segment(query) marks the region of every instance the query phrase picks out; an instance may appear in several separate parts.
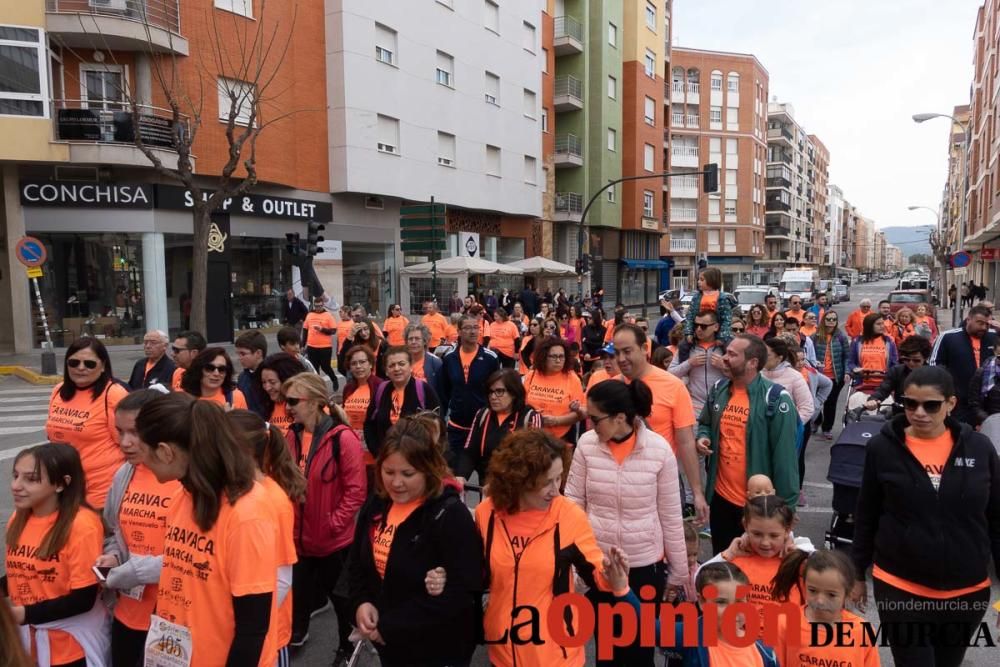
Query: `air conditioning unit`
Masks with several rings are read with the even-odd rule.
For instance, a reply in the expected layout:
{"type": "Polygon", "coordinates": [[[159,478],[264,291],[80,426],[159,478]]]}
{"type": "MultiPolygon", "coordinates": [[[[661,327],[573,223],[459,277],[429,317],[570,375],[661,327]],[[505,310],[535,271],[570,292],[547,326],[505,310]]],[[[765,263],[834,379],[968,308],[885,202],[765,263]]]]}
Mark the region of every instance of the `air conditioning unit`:
{"type": "Polygon", "coordinates": [[[89,3],[92,8],[110,11],[125,13],[128,9],[127,4],[127,0],[89,0],[89,3]]]}
{"type": "Polygon", "coordinates": [[[372,196],[367,196],[365,199],[365,208],[373,210],[384,210],[384,203],[382,197],[372,196]]]}
{"type": "Polygon", "coordinates": [[[396,154],[398,149],[393,145],[379,142],[378,145],[378,150],[381,152],[396,154]]]}
{"type": "Polygon", "coordinates": [[[486,92],[485,97],[485,101],[488,103],[493,104],[497,104],[496,97],[486,92]]]}
{"type": "Polygon", "coordinates": [[[444,157],[438,157],[437,160],[439,165],[450,167],[453,166],[454,162],[452,159],[444,157]]]}

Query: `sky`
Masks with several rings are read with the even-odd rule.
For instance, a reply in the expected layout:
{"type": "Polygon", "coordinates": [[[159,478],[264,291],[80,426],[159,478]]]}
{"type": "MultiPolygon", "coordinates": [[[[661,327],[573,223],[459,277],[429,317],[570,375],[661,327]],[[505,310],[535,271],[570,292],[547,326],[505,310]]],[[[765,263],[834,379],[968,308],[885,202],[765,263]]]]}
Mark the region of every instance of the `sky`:
{"type": "Polygon", "coordinates": [[[910,116],[923,112],[952,113],[954,106],[968,103],[973,74],[972,63],[975,22],[980,0],[674,0],[672,18],[673,46],[754,54],[769,72],[769,97],[792,105],[797,122],[809,133],[817,135],[830,151],[830,183],[842,187],[846,199],[880,227],[934,224],[935,219],[929,211],[907,211],[910,204],[938,209],[947,174],[949,119],[934,119],[917,125],[910,116]]]}

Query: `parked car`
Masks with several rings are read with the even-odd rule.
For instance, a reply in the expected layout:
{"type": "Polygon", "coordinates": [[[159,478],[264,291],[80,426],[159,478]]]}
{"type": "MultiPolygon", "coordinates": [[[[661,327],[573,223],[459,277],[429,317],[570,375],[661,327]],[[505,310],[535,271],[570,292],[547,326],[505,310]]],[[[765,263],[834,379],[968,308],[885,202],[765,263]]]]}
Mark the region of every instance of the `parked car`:
{"type": "Polygon", "coordinates": [[[734,292],[736,298],[741,312],[745,316],[754,304],[764,304],[768,296],[774,296],[780,303],[781,299],[779,290],[776,286],[760,285],[745,285],[741,286],[737,286],[734,292]]]}
{"type": "Polygon", "coordinates": [[[840,303],[850,301],[850,287],[845,284],[838,283],[833,285],[833,293],[831,301],[835,303],[840,303]]]}
{"type": "Polygon", "coordinates": [[[890,310],[894,313],[904,307],[907,307],[915,311],[919,305],[923,305],[927,306],[928,315],[936,320],[936,308],[933,297],[930,291],[925,289],[908,289],[906,290],[895,290],[890,292],[887,298],[890,304],[890,310]]]}

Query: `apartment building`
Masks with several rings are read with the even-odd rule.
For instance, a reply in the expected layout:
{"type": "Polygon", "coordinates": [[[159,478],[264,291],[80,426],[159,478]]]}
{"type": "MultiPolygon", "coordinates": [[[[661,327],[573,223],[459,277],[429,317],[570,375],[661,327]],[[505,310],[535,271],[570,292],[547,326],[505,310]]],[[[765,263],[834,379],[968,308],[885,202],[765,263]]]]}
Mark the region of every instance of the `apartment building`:
{"type": "Polygon", "coordinates": [[[899,247],[891,244],[886,244],[885,249],[885,271],[900,271],[904,265],[904,259],[902,251],[899,247]]]}
{"type": "MultiPolygon", "coordinates": [[[[323,8],[319,3],[270,4],[267,16],[254,15],[254,5],[237,0],[148,0],[144,3],[73,0],[21,0],[0,4],[0,38],[9,85],[0,94],[0,151],[4,205],[0,210],[0,231],[8,262],[0,274],[0,345],[24,353],[43,339],[24,269],[16,263],[12,247],[26,233],[42,239],[49,257],[39,284],[55,346],[67,345],[81,335],[95,335],[109,344],[135,344],[148,328],[175,332],[186,324],[186,302],[191,291],[192,223],[190,194],[159,173],[134,145],[130,96],[140,104],[139,130],[164,166],[178,164],[171,137],[176,127],[158,71],[166,73],[182,106],[181,126],[197,131],[192,152],[193,169],[206,189],[212,190],[228,157],[225,130],[233,103],[227,90],[250,90],[254,83],[241,69],[236,37],[277,26],[279,43],[294,26],[294,38],[274,76],[269,103],[259,109],[262,123],[284,111],[296,111],[264,130],[256,144],[257,186],[250,195],[229,203],[214,216],[209,249],[209,281],[229,288],[209,290],[208,335],[212,341],[231,340],[234,329],[268,326],[280,313],[280,295],[296,274],[285,251],[285,233],[306,231],[308,221],[331,223],[327,166],[326,91],[315,83],[324,79],[323,8]],[[219,63],[219,48],[230,55],[219,63]]],[[[237,107],[236,124],[248,124],[249,108],[237,107]]]]}
{"type": "Polygon", "coordinates": [[[837,267],[847,267],[847,258],[844,252],[843,232],[845,203],[842,189],[834,184],[828,184],[827,191],[827,202],[824,232],[826,238],[823,255],[825,266],[832,267],[835,273],[837,267]]]}
{"type": "MultiPolygon", "coordinates": [[[[330,190],[344,256],[352,255],[354,264],[342,268],[344,301],[363,303],[372,311],[384,314],[389,304],[396,301],[419,308],[420,301],[431,296],[434,286],[431,278],[410,279],[410,290],[395,294],[396,268],[432,260],[431,250],[398,252],[400,205],[433,201],[446,206],[444,257],[467,253],[504,264],[539,253],[543,189],[542,76],[546,66],[541,35],[541,4],[534,0],[454,2],[448,0],[399,3],[391,0],[328,0],[326,4],[326,82],[330,100],[329,127],[330,190]]],[[[437,298],[468,288],[453,277],[437,280],[437,298]]],[[[512,287],[521,280],[490,277],[475,282],[474,289],[512,287]]],[[[322,277],[325,262],[317,268],[322,277]]]]}
{"type": "Polygon", "coordinates": [[[808,146],[807,155],[808,159],[807,174],[810,184],[811,201],[808,210],[812,212],[812,230],[813,242],[812,255],[824,275],[833,277],[835,272],[832,266],[823,264],[827,254],[827,222],[830,154],[824,143],[814,134],[809,134],[808,139],[808,146]]]}
{"type": "Polygon", "coordinates": [[[703,164],[718,163],[720,170],[720,192],[707,196],[701,192],[701,176],[674,176],[666,186],[669,195],[668,236],[662,243],[666,256],[674,262],[670,287],[692,289],[695,285],[695,268],[700,257],[721,269],[727,290],[744,282],[758,282],[754,266],[764,253],[765,185],[765,162],[767,158],[767,124],[768,72],[755,56],[675,47],[671,50],[670,91],[669,168],[671,172],[698,172],[703,164]]]}

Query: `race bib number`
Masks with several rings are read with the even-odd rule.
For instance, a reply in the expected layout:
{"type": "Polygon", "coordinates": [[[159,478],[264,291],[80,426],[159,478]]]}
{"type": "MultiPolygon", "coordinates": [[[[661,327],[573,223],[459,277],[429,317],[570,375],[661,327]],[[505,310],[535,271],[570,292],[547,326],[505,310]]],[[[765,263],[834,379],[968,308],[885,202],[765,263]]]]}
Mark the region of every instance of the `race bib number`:
{"type": "Polygon", "coordinates": [[[136,601],[141,601],[146,585],[140,584],[137,586],[119,591],[120,594],[136,601]]]}
{"type": "Polygon", "coordinates": [[[154,614],[152,615],[145,646],[144,667],[190,667],[192,663],[192,640],[190,630],[185,627],[168,621],[154,614]]]}

